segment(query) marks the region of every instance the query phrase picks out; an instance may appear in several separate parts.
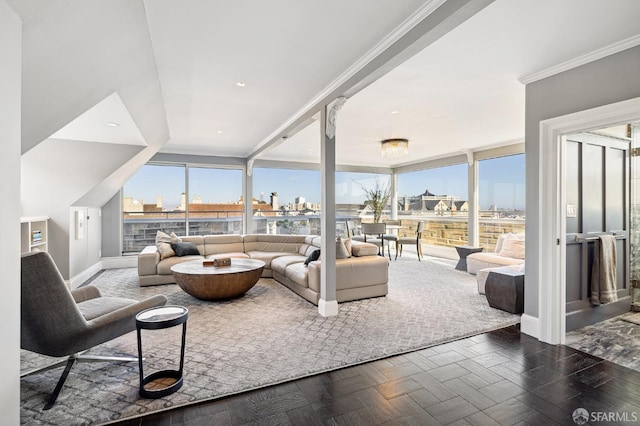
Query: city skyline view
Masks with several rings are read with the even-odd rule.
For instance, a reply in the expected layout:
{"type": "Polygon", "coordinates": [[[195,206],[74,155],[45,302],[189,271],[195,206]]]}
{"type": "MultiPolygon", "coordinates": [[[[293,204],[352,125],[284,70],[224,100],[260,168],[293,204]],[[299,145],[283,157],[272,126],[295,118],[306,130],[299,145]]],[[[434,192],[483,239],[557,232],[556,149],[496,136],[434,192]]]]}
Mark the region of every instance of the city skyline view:
{"type": "MultiPolygon", "coordinates": [[[[524,171],[524,154],[479,161],[479,187],[480,209],[487,210],[495,207],[510,210],[524,210],[525,198],[524,171]]],[[[271,192],[277,192],[280,206],[294,203],[297,197],[304,197],[309,203],[320,203],[320,172],[312,170],[255,168],[253,172],[253,198],[269,203],[271,192]]],[[[123,195],[148,204],[156,204],[158,195],[162,196],[163,209],[170,210],[181,205],[181,194],[185,192],[186,175],[184,166],[164,165],[144,165],[124,186],[123,195]]],[[[432,194],[458,197],[467,201],[468,167],[465,163],[451,166],[424,170],[398,175],[398,197],[422,195],[427,190],[432,194]]],[[[202,203],[237,203],[242,195],[242,170],[190,166],[188,170],[190,202],[197,196],[202,203]]],[[[384,184],[389,178],[385,175],[340,172],[336,174],[336,204],[361,204],[366,198],[362,186],[369,188],[375,184],[376,177],[384,184]]]]}

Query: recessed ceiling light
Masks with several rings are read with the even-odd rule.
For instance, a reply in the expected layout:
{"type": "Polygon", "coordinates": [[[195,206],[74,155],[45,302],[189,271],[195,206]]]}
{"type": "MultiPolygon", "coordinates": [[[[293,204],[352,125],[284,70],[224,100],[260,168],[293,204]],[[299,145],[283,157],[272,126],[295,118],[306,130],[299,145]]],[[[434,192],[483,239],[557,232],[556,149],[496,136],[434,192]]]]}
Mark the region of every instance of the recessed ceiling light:
{"type": "Polygon", "coordinates": [[[114,127],[119,127],[119,124],[115,122],[109,122],[108,121],[107,126],[114,127]]]}
{"type": "Polygon", "coordinates": [[[220,134],[224,133],[222,132],[224,131],[219,130],[215,133],[220,134]]]}
{"type": "Polygon", "coordinates": [[[400,112],[395,110],[390,112],[392,113],[390,114],[397,114],[400,112]]]}
{"type": "Polygon", "coordinates": [[[246,85],[246,83],[239,81],[237,83],[236,81],[236,86],[241,87],[245,87],[246,85]]]}

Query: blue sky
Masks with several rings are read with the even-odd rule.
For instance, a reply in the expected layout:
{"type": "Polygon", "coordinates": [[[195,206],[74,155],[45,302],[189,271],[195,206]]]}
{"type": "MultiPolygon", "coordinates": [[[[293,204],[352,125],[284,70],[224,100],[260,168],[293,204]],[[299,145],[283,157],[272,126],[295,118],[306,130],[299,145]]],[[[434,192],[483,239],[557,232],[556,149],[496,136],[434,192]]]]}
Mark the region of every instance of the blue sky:
{"type": "MultiPolygon", "coordinates": [[[[487,209],[494,204],[501,208],[523,209],[525,200],[525,185],[524,154],[481,161],[479,166],[480,186],[480,209],[487,209]]],[[[254,173],[254,197],[268,202],[271,192],[277,192],[281,206],[293,201],[300,195],[310,202],[320,202],[320,171],[255,168],[254,173]]],[[[185,168],[181,166],[146,165],[125,184],[124,195],[142,200],[146,203],[154,203],[158,194],[162,195],[164,207],[171,208],[180,205],[180,194],[185,191],[185,168]]],[[[451,166],[398,175],[399,196],[423,194],[426,189],[438,195],[456,195],[463,199],[467,199],[467,164],[451,166]]],[[[204,203],[236,202],[242,194],[242,172],[238,170],[189,167],[190,186],[189,190],[191,197],[199,195],[204,203]]],[[[358,181],[369,187],[375,183],[376,175],[356,173],[336,173],[336,199],[338,203],[361,203],[364,198],[358,181]]],[[[381,182],[385,182],[385,176],[380,176],[381,182]]]]}

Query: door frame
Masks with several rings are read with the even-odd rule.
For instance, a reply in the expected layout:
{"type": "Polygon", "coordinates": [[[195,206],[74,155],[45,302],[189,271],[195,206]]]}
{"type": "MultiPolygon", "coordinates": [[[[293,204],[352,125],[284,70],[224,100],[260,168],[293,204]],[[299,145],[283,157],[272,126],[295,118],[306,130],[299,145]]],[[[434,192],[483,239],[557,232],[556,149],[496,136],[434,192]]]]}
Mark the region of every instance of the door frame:
{"type": "MultiPolygon", "coordinates": [[[[538,208],[541,232],[532,237],[537,240],[538,253],[538,339],[551,344],[564,344],[566,331],[566,225],[565,214],[566,204],[565,177],[566,147],[564,135],[581,131],[585,131],[640,121],[640,97],[545,120],[540,122],[539,165],[538,169],[540,201],[538,208]]],[[[529,324],[535,323],[535,318],[522,318],[529,324]]]]}

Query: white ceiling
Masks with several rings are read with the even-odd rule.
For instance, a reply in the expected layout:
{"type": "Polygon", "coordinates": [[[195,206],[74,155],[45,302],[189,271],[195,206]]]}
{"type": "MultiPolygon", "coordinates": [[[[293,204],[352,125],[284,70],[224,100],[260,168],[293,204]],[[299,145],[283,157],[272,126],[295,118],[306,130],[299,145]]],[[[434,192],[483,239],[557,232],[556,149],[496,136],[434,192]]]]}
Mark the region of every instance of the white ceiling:
{"type": "MultiPolygon", "coordinates": [[[[465,149],[474,150],[524,141],[525,87],[518,79],[584,55],[640,33],[640,1],[561,0],[497,0],[442,38],[347,101],[339,114],[336,139],[338,164],[389,166],[459,154],[465,149]],[[401,137],[410,139],[410,157],[399,160],[391,160],[380,157],[379,141],[392,137],[401,137]]],[[[267,153],[264,158],[294,161],[304,155],[304,161],[319,161],[319,124],[314,122],[313,128],[301,132],[267,153]]]]}
{"type": "Polygon", "coordinates": [[[145,146],[146,142],[117,93],[113,93],[70,123],[52,135],[51,138],[56,139],[82,141],[145,146]]]}
{"type": "MultiPolygon", "coordinates": [[[[446,2],[442,0],[348,0],[278,0],[267,2],[244,0],[142,0],[150,42],[171,137],[160,152],[237,157],[245,158],[270,140],[307,105],[395,31],[424,11],[446,2]]],[[[338,116],[336,141],[338,164],[377,166],[393,166],[524,141],[525,85],[518,80],[630,38],[640,38],[640,0],[473,0],[474,5],[491,4],[349,99],[338,116]],[[410,138],[410,157],[394,161],[380,158],[379,140],[391,137],[410,138]]],[[[121,117],[123,103],[106,102],[113,107],[91,110],[64,128],[63,133],[80,132],[78,138],[98,142],[140,144],[141,133],[133,128],[114,141],[106,122],[127,122],[121,117]]],[[[319,162],[319,125],[317,120],[283,142],[260,153],[259,159],[319,162]]],[[[25,22],[55,7],[76,7],[73,0],[51,2],[9,0],[25,22]]],[[[107,6],[97,16],[109,14],[107,6]]],[[[133,0],[110,0],[112,4],[133,0]]],[[[114,38],[120,29],[113,27],[114,38]]]]}

